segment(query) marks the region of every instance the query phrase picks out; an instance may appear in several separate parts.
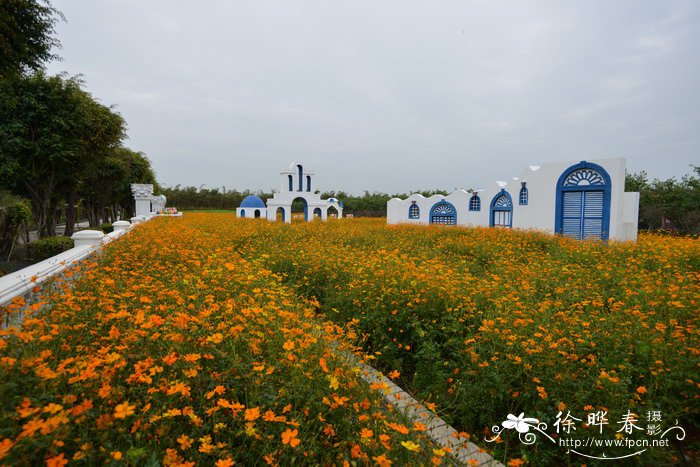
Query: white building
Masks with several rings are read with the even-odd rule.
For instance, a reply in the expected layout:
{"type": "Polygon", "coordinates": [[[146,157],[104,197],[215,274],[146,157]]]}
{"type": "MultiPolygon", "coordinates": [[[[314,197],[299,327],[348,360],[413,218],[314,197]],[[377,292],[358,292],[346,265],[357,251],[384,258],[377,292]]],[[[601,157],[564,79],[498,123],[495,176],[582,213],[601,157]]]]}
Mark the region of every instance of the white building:
{"type": "Polygon", "coordinates": [[[413,194],[406,199],[393,198],[387,202],[387,223],[392,224],[402,223],[417,224],[439,224],[473,226],[495,226],[542,230],[575,238],[592,238],[624,240],[636,240],[639,206],[639,192],[624,192],[626,161],[621,158],[590,161],[550,163],[526,168],[519,177],[513,177],[511,182],[497,181],[486,188],[469,192],[459,189],[447,196],[436,195],[426,198],[419,194],[413,194]]]}
{"type": "Polygon", "coordinates": [[[257,196],[249,196],[245,198],[237,210],[237,217],[265,217],[271,221],[275,221],[279,218],[283,221],[288,223],[292,222],[292,203],[299,200],[303,202],[304,208],[303,217],[307,222],[319,218],[325,221],[329,217],[342,218],[343,208],[342,202],[334,198],[322,200],[316,191],[314,177],[314,173],[303,168],[302,164],[294,162],[280,174],[280,184],[279,191],[273,194],[273,198],[267,200],[267,205],[257,196]]]}
{"type": "Polygon", "coordinates": [[[267,209],[265,204],[260,197],[253,195],[249,195],[241,202],[240,206],[236,209],[237,217],[258,218],[267,218],[267,209]]]}

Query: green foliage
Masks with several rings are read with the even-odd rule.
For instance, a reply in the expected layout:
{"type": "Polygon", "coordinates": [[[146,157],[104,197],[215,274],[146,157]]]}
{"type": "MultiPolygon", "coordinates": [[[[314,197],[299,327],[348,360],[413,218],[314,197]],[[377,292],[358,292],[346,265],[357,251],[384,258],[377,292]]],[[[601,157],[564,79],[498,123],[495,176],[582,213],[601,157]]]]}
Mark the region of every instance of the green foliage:
{"type": "Polygon", "coordinates": [[[81,88],[82,84],[77,78],[66,78],[62,76],[46,76],[42,71],[24,78],[16,77],[0,80],[0,182],[11,189],[13,193],[25,196],[31,200],[33,212],[42,237],[52,235],[55,207],[63,204],[60,199],[69,199],[71,207],[75,204],[72,199],[81,185],[112,149],[118,147],[125,135],[125,123],[121,116],[108,107],[98,103],[92,96],[81,88]]]}
{"type": "Polygon", "coordinates": [[[40,239],[30,243],[30,248],[32,260],[36,262],[42,261],[51,257],[57,255],[74,247],[74,242],[71,238],[62,236],[56,237],[48,237],[40,239]]]}
{"type": "Polygon", "coordinates": [[[0,196],[0,259],[9,260],[12,255],[13,250],[21,228],[31,219],[31,209],[27,200],[14,196],[5,194],[0,196]]]}
{"type": "Polygon", "coordinates": [[[53,47],[59,47],[60,43],[54,36],[57,17],[63,19],[62,14],[47,1],[27,0],[0,0],[0,77],[29,70],[37,70],[41,68],[43,63],[58,57],[50,53],[53,47]]]}
{"type": "Polygon", "coordinates": [[[102,223],[99,227],[99,228],[103,233],[107,234],[113,232],[114,229],[112,224],[110,223],[102,223]]]}
{"type": "Polygon", "coordinates": [[[655,179],[649,183],[646,172],[626,174],[625,190],[640,192],[639,228],[649,230],[662,230],[675,231],[686,234],[700,234],[700,167],[693,166],[694,175],[684,175],[680,181],[673,177],[666,180],[655,179]]]}

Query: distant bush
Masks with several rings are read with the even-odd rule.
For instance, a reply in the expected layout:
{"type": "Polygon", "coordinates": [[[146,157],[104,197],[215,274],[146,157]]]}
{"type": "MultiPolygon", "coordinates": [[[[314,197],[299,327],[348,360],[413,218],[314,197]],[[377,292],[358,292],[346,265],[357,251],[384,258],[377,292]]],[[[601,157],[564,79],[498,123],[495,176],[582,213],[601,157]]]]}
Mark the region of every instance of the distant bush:
{"type": "Polygon", "coordinates": [[[58,236],[56,237],[48,237],[35,241],[30,244],[30,252],[33,261],[37,262],[42,261],[51,257],[57,255],[74,247],[74,241],[68,237],[58,236]]]}
{"type": "Polygon", "coordinates": [[[112,224],[110,223],[103,223],[98,227],[104,234],[108,234],[112,232],[113,232],[114,229],[112,224]]]}

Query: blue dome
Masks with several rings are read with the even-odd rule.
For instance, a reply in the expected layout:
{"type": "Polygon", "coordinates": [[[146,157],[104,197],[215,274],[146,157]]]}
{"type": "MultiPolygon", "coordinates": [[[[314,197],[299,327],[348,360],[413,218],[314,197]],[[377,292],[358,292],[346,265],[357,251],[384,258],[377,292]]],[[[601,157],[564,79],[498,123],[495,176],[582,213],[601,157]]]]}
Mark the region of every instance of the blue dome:
{"type": "Polygon", "coordinates": [[[253,195],[249,195],[242,201],[239,207],[242,208],[266,208],[265,204],[260,197],[253,195]]]}

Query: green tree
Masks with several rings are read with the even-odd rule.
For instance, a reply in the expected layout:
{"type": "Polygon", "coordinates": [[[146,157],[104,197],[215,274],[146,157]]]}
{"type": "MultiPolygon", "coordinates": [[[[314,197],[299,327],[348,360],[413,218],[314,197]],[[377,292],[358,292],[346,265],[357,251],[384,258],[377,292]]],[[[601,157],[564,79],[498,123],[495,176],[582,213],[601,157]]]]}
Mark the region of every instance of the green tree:
{"type": "Polygon", "coordinates": [[[25,78],[16,77],[0,80],[0,182],[9,187],[14,193],[24,195],[30,199],[40,237],[55,235],[54,222],[57,208],[62,198],[71,198],[68,203],[71,211],[76,204],[73,197],[80,185],[80,181],[85,175],[104,155],[104,151],[118,145],[124,136],[125,122],[119,115],[94,100],[91,95],[82,90],[80,80],[55,76],[47,77],[42,71],[25,78]]]}
{"type": "Polygon", "coordinates": [[[673,177],[666,180],[653,179],[652,183],[648,181],[646,172],[627,174],[625,186],[626,191],[636,191],[640,193],[639,221],[639,228],[652,230],[661,229],[677,230],[683,233],[700,233],[700,167],[692,166],[695,175],[684,175],[680,181],[673,177]]]}
{"type": "Polygon", "coordinates": [[[0,0],[0,77],[32,70],[39,70],[45,62],[59,57],[51,53],[51,49],[60,47],[59,41],[54,37],[55,31],[55,25],[59,19],[64,19],[63,15],[47,1],[37,0],[0,0]]]}

